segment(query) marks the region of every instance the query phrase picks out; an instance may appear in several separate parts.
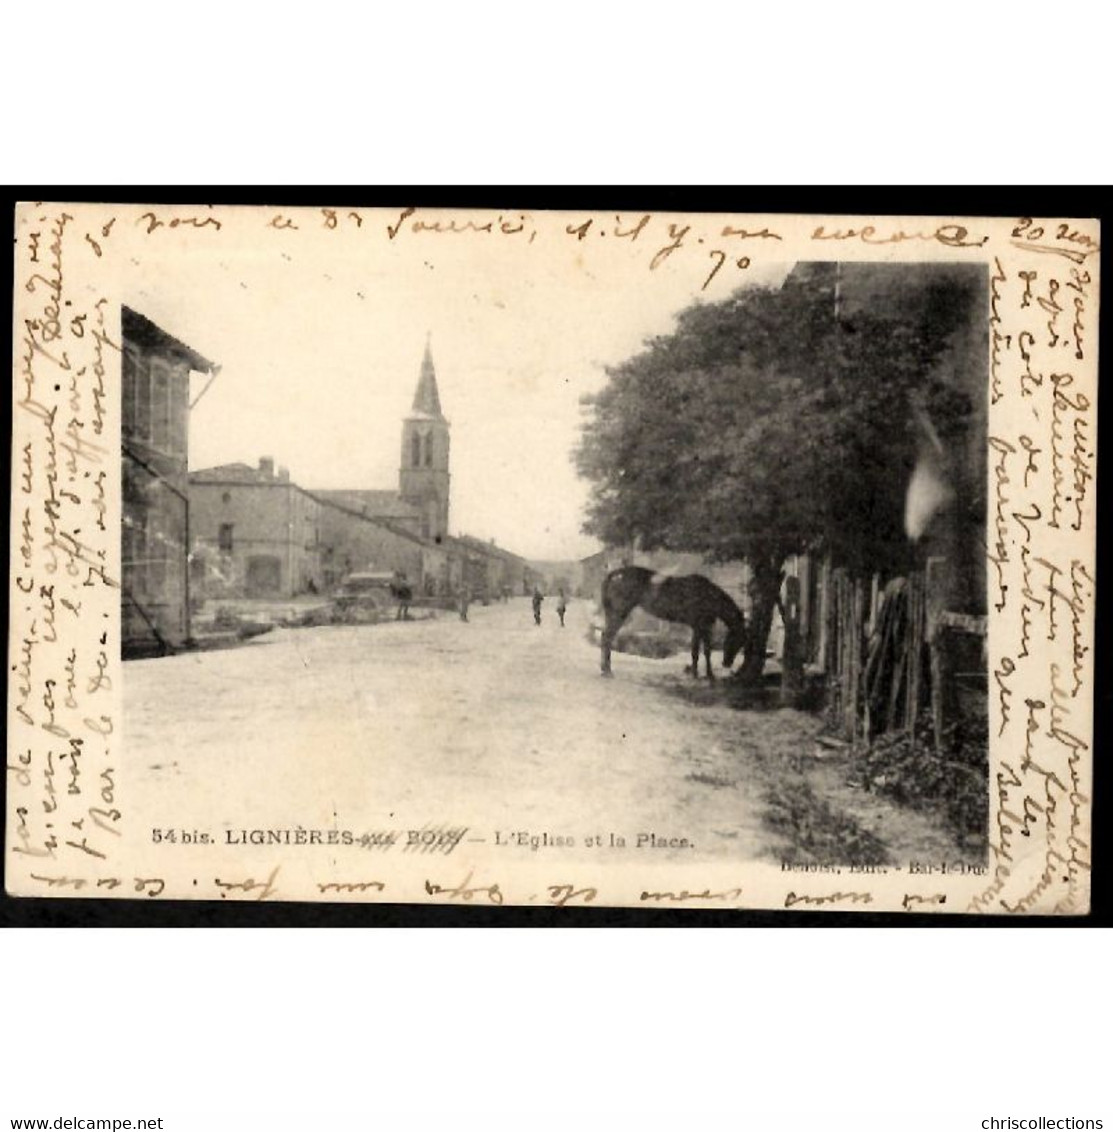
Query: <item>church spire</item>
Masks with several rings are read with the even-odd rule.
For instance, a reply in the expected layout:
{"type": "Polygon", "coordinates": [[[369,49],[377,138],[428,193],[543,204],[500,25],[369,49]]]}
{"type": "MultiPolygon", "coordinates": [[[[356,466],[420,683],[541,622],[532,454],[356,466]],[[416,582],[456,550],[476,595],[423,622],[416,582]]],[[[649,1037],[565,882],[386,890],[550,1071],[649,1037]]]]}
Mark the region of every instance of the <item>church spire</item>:
{"type": "Polygon", "coordinates": [[[420,373],[411,413],[402,421],[402,438],[398,494],[420,514],[420,534],[424,538],[440,541],[448,532],[450,481],[450,426],[442,411],[430,343],[427,337],[420,373]]]}
{"type": "Polygon", "coordinates": [[[436,417],[443,417],[439,396],[434,365],[431,352],[430,337],[428,333],[419,379],[412,406],[413,411],[436,417]]]}

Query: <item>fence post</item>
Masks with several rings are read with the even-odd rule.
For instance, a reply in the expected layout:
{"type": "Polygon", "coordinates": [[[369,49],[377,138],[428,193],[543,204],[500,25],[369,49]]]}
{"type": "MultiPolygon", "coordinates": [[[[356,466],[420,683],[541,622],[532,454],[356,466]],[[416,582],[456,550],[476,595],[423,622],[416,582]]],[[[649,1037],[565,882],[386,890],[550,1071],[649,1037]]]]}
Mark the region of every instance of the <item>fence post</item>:
{"type": "Polygon", "coordinates": [[[944,557],[932,557],[927,560],[925,571],[926,609],[926,639],[929,646],[932,718],[934,747],[937,755],[942,753],[943,743],[943,733],[949,714],[949,700],[951,691],[949,665],[947,661],[945,642],[940,626],[940,620],[945,610],[947,594],[947,563],[944,557]]]}
{"type": "Polygon", "coordinates": [[[846,665],[845,642],[845,608],[844,575],[841,569],[831,571],[830,629],[828,645],[831,658],[831,685],[834,690],[834,702],[832,706],[832,719],[841,734],[845,731],[845,673],[846,665]]]}
{"type": "Polygon", "coordinates": [[[923,635],[923,575],[914,572],[909,574],[909,623],[908,686],[906,702],[906,725],[913,750],[916,744],[915,726],[919,713],[923,635]]]}
{"type": "Polygon", "coordinates": [[[860,709],[862,698],[862,647],[866,618],[866,602],[865,587],[862,582],[862,578],[854,578],[854,618],[851,630],[851,647],[854,651],[854,694],[851,698],[851,729],[850,736],[856,752],[858,748],[858,732],[861,728],[862,713],[860,709]]]}
{"type": "Polygon", "coordinates": [[[803,676],[804,660],[801,630],[800,594],[801,588],[798,577],[790,576],[785,579],[785,588],[782,610],[784,633],[781,668],[781,702],[787,705],[794,705],[803,687],[803,676]]]}
{"type": "Polygon", "coordinates": [[[819,636],[817,650],[817,657],[821,672],[825,675],[829,675],[831,671],[829,660],[830,628],[830,619],[832,602],[831,585],[831,572],[829,559],[825,558],[820,566],[818,594],[819,600],[819,636]]]}

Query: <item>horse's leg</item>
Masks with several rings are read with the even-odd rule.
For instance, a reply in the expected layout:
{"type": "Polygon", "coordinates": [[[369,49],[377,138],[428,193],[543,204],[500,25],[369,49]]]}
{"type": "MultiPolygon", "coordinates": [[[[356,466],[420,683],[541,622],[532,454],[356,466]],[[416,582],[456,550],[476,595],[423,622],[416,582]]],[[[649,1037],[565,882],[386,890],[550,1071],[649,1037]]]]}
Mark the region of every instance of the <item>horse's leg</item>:
{"type": "Polygon", "coordinates": [[[604,676],[612,675],[611,664],[611,653],[614,640],[625,618],[610,610],[605,611],[605,622],[601,636],[601,671],[604,676]]]}
{"type": "Polygon", "coordinates": [[[703,649],[708,680],[713,682],[715,678],[713,674],[711,657],[712,635],[711,628],[705,628],[702,633],[703,643],[703,649]]]}
{"type": "Polygon", "coordinates": [[[604,604],[605,621],[601,636],[601,670],[603,675],[611,676],[611,653],[613,644],[619,630],[633,609],[633,605],[613,605],[604,597],[604,604]]]}
{"type": "Polygon", "coordinates": [[[700,634],[698,629],[693,629],[693,633],[691,645],[691,655],[692,659],[691,668],[691,673],[694,679],[698,679],[699,654],[700,648],[700,634]]]}

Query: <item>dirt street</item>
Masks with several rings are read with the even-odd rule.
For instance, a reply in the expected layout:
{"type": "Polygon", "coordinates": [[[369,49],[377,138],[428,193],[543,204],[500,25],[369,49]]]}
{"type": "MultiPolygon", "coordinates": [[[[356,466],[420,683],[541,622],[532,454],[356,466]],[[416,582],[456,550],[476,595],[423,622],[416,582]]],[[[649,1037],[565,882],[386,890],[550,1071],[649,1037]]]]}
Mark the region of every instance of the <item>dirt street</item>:
{"type": "Polygon", "coordinates": [[[781,804],[806,792],[825,811],[875,839],[892,861],[957,859],[960,854],[946,833],[926,817],[845,785],[845,773],[813,758],[818,720],[799,711],[735,711],[709,688],[692,693],[683,658],[652,660],[615,653],[613,680],[600,677],[597,650],[588,640],[589,602],[572,602],[563,630],[548,599],[540,628],[534,625],[528,599],[473,608],[466,624],[450,613],[422,622],[277,630],[239,648],[127,663],[125,667],[125,742],[143,812],[176,827],[198,826],[223,839],[226,830],[296,826],[372,830],[442,825],[468,826],[467,838],[504,841],[522,832],[575,838],[652,835],[667,845],[661,855],[775,860],[798,851],[792,830],[770,818],[781,804]]]}

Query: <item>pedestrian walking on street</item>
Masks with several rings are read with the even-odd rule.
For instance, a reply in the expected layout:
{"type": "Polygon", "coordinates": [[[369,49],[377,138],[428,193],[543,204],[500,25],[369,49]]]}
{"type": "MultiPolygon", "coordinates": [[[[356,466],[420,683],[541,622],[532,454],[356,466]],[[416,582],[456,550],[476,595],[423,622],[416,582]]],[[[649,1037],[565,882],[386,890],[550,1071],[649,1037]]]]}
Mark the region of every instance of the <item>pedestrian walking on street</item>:
{"type": "Polygon", "coordinates": [[[411,620],[409,609],[413,596],[412,588],[409,584],[405,573],[399,570],[395,570],[390,588],[392,594],[397,601],[396,620],[411,620]]]}
{"type": "Polygon", "coordinates": [[[543,598],[539,589],[535,588],[532,597],[532,605],[535,624],[541,625],[541,609],[543,598]]]}
{"type": "Polygon", "coordinates": [[[567,607],[567,603],[563,589],[559,591],[558,603],[556,609],[560,622],[560,626],[564,628],[565,622],[565,615],[567,607]]]}
{"type": "Polygon", "coordinates": [[[464,586],[461,590],[459,600],[459,613],[461,621],[468,622],[468,609],[470,601],[470,595],[468,587],[464,586]]]}

